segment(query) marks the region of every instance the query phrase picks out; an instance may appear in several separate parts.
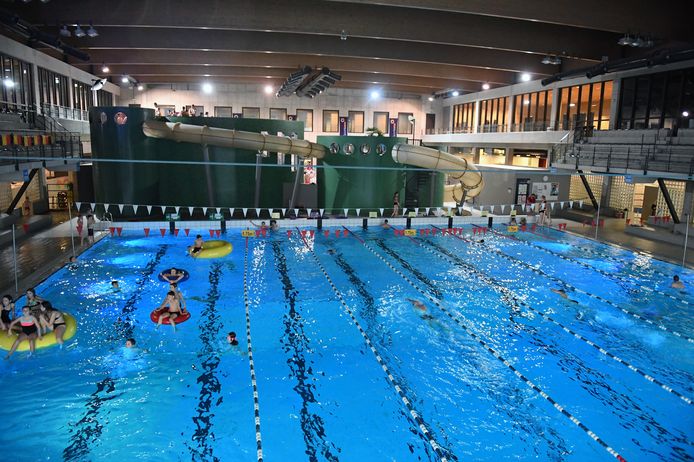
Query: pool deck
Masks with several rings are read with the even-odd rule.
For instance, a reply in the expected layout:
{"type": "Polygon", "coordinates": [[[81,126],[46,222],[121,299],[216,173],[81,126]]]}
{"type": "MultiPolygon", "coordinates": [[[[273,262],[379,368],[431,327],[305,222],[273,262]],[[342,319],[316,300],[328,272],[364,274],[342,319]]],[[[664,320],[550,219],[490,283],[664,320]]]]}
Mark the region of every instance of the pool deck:
{"type": "MultiPolygon", "coordinates": [[[[17,242],[18,294],[22,293],[28,288],[36,285],[66,264],[72,253],[69,222],[62,222],[48,230],[23,239],[17,242]]],[[[598,228],[597,240],[620,246],[630,250],[648,253],[656,258],[668,261],[674,264],[682,265],[683,247],[663,242],[655,241],[625,233],[625,220],[607,218],[603,227],[598,228]]],[[[0,294],[10,294],[16,297],[14,278],[14,257],[11,244],[0,249],[0,294]]],[[[566,220],[568,232],[595,239],[595,228],[579,222],[566,220]]],[[[78,256],[89,247],[86,243],[82,245],[76,238],[74,244],[75,254],[78,256]]],[[[694,250],[688,250],[686,257],[686,266],[694,269],[694,250]]],[[[97,233],[97,240],[107,236],[107,232],[97,233]]],[[[655,230],[656,233],[669,233],[665,230],[655,230]]]]}

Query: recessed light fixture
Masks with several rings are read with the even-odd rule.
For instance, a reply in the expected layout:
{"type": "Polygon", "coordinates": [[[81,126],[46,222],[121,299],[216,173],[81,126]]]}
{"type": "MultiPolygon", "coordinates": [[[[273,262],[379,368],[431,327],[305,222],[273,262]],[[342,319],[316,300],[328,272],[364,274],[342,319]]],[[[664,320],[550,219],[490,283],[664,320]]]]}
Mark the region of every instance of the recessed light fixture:
{"type": "Polygon", "coordinates": [[[98,31],[94,28],[91,21],[90,22],[90,27],[87,29],[86,33],[89,37],[93,38],[98,36],[99,35],[98,31]]]}
{"type": "Polygon", "coordinates": [[[81,27],[78,23],[75,29],[74,34],[74,35],[79,38],[85,37],[86,33],[81,27]]]}
{"type": "Polygon", "coordinates": [[[207,82],[206,82],[202,84],[202,89],[203,93],[207,94],[211,94],[213,91],[213,87],[211,83],[207,82]]]}
{"type": "Polygon", "coordinates": [[[121,82],[124,83],[129,83],[129,77],[127,75],[123,75],[121,78],[121,82]]]}
{"type": "Polygon", "coordinates": [[[15,82],[8,77],[6,77],[3,81],[4,86],[8,88],[12,88],[15,86],[15,82]]]}
{"type": "Polygon", "coordinates": [[[531,79],[531,75],[528,73],[525,73],[521,74],[521,81],[526,82],[530,81],[531,79]]]}
{"type": "Polygon", "coordinates": [[[682,116],[685,117],[689,117],[689,112],[685,110],[685,111],[682,112],[682,116]]]}
{"type": "Polygon", "coordinates": [[[434,101],[434,97],[433,96],[429,96],[428,99],[429,102],[433,102],[434,101]]]}
{"type": "Polygon", "coordinates": [[[377,90],[372,90],[370,93],[370,98],[374,100],[381,98],[379,97],[381,96],[379,91],[377,90]]]}
{"type": "Polygon", "coordinates": [[[490,85],[488,83],[484,83],[482,86],[483,91],[484,90],[488,90],[490,89],[490,85]]]}
{"type": "Polygon", "coordinates": [[[272,94],[274,90],[273,86],[269,85],[266,85],[264,88],[264,92],[267,94],[272,94]]]}
{"type": "Polygon", "coordinates": [[[460,94],[458,90],[455,90],[452,92],[452,96],[455,97],[459,96],[460,94]]]}
{"type": "Polygon", "coordinates": [[[143,91],[144,89],[144,85],[140,84],[137,86],[137,90],[139,91],[143,91]]]}
{"type": "Polygon", "coordinates": [[[110,72],[110,68],[106,65],[104,64],[101,69],[102,73],[108,73],[110,72]]]}

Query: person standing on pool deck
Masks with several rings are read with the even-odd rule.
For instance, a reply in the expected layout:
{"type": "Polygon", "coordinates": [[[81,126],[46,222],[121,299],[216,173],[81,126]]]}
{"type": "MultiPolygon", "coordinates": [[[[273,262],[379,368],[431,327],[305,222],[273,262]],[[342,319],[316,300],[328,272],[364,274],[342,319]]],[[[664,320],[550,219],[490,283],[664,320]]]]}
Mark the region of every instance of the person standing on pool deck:
{"type": "Polygon", "coordinates": [[[393,196],[393,212],[391,216],[392,217],[397,217],[399,213],[400,204],[399,203],[399,192],[396,191],[393,196]]]}
{"type": "Polygon", "coordinates": [[[87,237],[89,245],[94,243],[94,228],[96,223],[93,215],[89,214],[87,217],[87,237]]]}
{"type": "Polygon", "coordinates": [[[83,229],[84,225],[84,221],[82,216],[83,215],[79,214],[76,221],[76,229],[78,236],[80,239],[80,245],[83,245],[84,241],[84,238],[82,234],[83,229]]]}
{"type": "Polygon", "coordinates": [[[192,246],[188,247],[188,253],[192,256],[194,256],[202,250],[204,246],[204,242],[201,235],[198,234],[192,246]]]}
{"type": "Polygon", "coordinates": [[[163,310],[159,315],[158,322],[156,328],[160,327],[164,320],[168,318],[171,325],[174,331],[176,330],[175,325],[175,321],[185,310],[182,311],[179,301],[174,291],[169,291],[165,299],[157,310],[163,310]]]}
{"type": "Polygon", "coordinates": [[[10,350],[4,359],[9,359],[12,354],[16,351],[20,343],[25,340],[29,340],[30,350],[30,354],[34,354],[36,339],[40,340],[42,339],[40,331],[39,322],[31,313],[29,306],[24,306],[22,310],[22,315],[11,322],[7,330],[8,335],[10,333],[15,324],[20,323],[21,327],[21,331],[17,338],[14,342],[10,350]]]}
{"type": "Polygon", "coordinates": [[[674,275],[676,276],[673,276],[673,281],[671,284],[671,288],[680,289],[684,289],[684,284],[680,279],[678,275],[674,275]]]}

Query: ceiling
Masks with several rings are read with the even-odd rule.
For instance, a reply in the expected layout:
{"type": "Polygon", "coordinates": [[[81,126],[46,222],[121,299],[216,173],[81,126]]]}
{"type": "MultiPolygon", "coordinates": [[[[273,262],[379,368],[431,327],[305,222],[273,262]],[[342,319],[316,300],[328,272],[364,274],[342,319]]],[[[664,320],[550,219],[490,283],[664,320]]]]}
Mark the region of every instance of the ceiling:
{"type": "Polygon", "coordinates": [[[493,87],[516,83],[524,71],[539,79],[558,72],[595,65],[604,56],[614,59],[651,51],[617,45],[617,40],[627,32],[651,36],[657,48],[694,41],[694,28],[688,27],[694,2],[674,0],[666,3],[617,0],[548,1],[544,0],[291,0],[84,0],[32,2],[3,0],[0,6],[56,38],[62,24],[88,26],[90,21],[99,33],[98,37],[60,37],[63,42],[88,54],[91,60],[83,62],[46,47],[43,51],[99,76],[103,64],[108,65],[114,83],[121,74],[128,74],[142,83],[269,83],[277,86],[301,66],[326,67],[343,76],[337,87],[350,88],[380,87],[388,91],[428,94],[447,89],[457,89],[462,92],[479,91],[484,82],[493,87]],[[547,65],[540,62],[545,55],[562,55],[562,65],[547,65]]]}

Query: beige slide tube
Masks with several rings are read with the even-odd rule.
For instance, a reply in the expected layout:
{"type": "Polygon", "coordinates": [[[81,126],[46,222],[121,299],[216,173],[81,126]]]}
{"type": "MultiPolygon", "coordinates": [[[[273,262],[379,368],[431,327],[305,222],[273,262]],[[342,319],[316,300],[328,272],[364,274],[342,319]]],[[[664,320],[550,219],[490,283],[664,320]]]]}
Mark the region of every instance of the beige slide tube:
{"type": "Polygon", "coordinates": [[[205,126],[157,121],[150,120],[143,123],[143,132],[148,137],[215,146],[284,153],[297,155],[301,157],[313,157],[321,159],[327,154],[327,149],[322,145],[303,140],[273,135],[227,129],[216,128],[205,126]]]}
{"type": "Polygon", "coordinates": [[[441,170],[448,174],[450,178],[458,181],[459,185],[447,185],[445,190],[456,189],[462,189],[466,191],[466,197],[474,197],[478,195],[484,187],[484,181],[481,173],[475,165],[468,163],[466,159],[456,157],[450,154],[434,149],[408,144],[396,144],[392,150],[392,158],[397,163],[406,164],[432,170],[441,170]]]}

